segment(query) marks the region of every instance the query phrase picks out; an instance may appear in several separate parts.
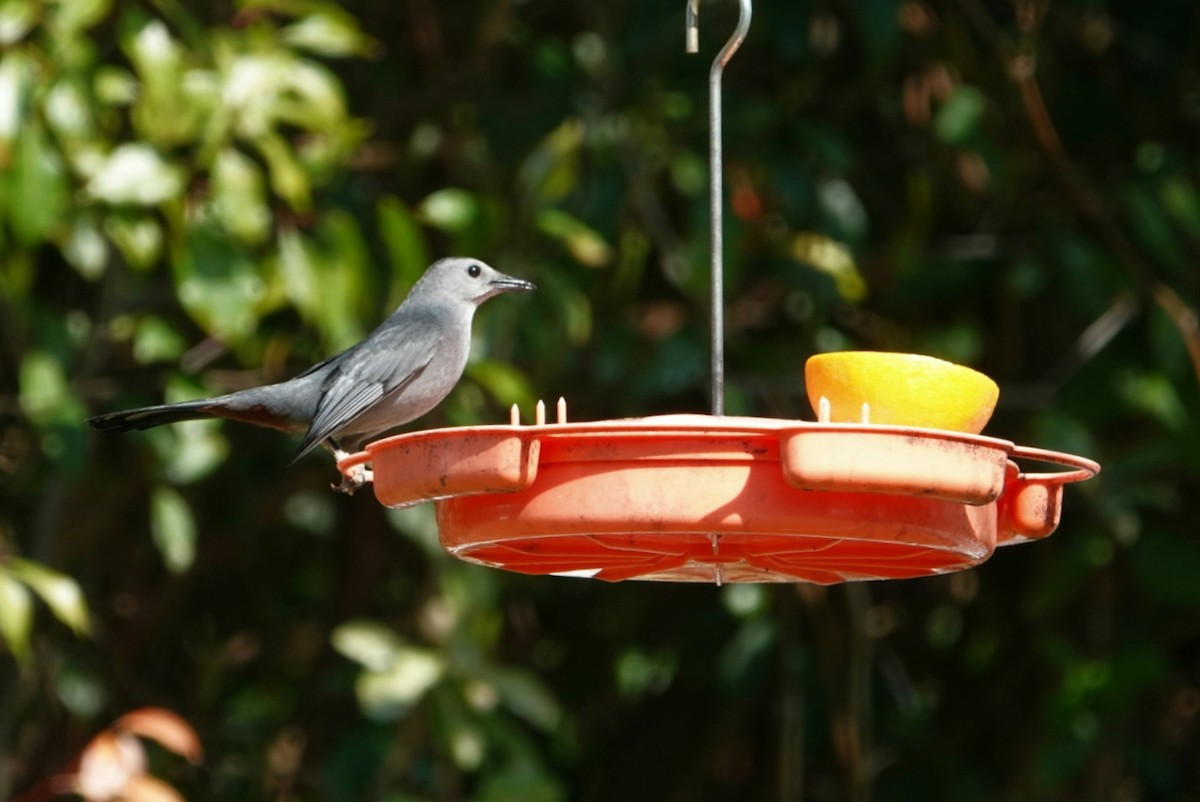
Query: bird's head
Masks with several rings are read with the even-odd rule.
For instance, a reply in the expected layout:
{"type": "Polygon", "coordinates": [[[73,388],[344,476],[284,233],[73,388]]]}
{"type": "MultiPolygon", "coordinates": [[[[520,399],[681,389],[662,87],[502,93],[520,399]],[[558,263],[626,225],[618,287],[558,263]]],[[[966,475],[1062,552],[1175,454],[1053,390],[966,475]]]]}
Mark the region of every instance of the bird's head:
{"type": "Polygon", "coordinates": [[[478,259],[462,257],[440,259],[429,267],[413,289],[411,295],[431,300],[440,300],[477,305],[498,294],[511,291],[532,291],[537,287],[531,282],[501,273],[478,259]]]}

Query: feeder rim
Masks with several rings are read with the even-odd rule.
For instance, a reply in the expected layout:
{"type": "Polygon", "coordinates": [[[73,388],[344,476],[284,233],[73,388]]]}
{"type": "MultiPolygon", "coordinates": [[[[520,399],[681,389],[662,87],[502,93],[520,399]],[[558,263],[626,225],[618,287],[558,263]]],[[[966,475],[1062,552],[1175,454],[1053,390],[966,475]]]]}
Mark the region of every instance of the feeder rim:
{"type": "Polygon", "coordinates": [[[368,443],[359,451],[337,460],[338,469],[343,473],[370,462],[376,453],[399,441],[412,442],[443,437],[510,432],[551,439],[593,434],[672,434],[689,433],[714,436],[779,434],[784,433],[847,433],[892,435],[959,442],[1002,451],[1012,460],[1018,459],[1062,465],[1071,470],[1022,474],[1025,478],[1036,481],[1066,484],[1087,480],[1100,473],[1101,467],[1096,461],[1081,456],[1045,449],[1017,445],[1012,441],[985,435],[925,427],[862,423],[822,423],[802,420],[686,413],[675,413],[657,416],[615,419],[601,421],[487,424],[439,428],[398,434],[368,443]]]}

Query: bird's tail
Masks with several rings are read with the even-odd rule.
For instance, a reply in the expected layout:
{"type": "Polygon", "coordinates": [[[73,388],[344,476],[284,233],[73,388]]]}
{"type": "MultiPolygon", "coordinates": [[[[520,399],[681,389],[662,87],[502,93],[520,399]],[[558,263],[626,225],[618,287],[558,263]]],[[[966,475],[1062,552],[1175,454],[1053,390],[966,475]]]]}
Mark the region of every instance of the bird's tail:
{"type": "Polygon", "coordinates": [[[119,433],[136,429],[141,430],[167,424],[188,420],[217,417],[213,407],[212,399],[201,400],[153,406],[110,413],[89,418],[88,424],[99,431],[119,433]]]}

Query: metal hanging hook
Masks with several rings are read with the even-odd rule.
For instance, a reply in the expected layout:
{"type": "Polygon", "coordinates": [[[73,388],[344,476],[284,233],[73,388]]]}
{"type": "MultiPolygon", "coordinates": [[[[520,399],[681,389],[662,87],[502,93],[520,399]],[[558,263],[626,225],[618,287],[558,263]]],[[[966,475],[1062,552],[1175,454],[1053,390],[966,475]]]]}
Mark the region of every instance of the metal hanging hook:
{"type": "MultiPolygon", "coordinates": [[[[723,279],[723,175],[721,79],[724,68],[745,39],[752,18],[752,0],[739,0],[740,11],[737,25],[734,32],[714,59],[709,73],[710,181],[710,215],[711,237],[710,272],[711,294],[711,334],[712,414],[724,415],[724,302],[723,279]]],[[[686,49],[689,53],[699,52],[698,24],[699,0],[688,0],[685,15],[686,49]]]]}

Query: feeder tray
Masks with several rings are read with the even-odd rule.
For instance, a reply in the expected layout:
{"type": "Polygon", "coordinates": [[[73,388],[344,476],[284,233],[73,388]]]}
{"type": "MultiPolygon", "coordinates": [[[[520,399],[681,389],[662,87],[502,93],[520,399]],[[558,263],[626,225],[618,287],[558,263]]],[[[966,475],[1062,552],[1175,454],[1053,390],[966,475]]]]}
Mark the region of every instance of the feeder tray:
{"type": "MultiPolygon", "coordinates": [[[[442,546],[465,560],[524,573],[673,581],[835,583],[849,580],[910,578],[969,568],[986,560],[998,546],[1046,537],[1059,522],[1063,485],[1095,476],[1100,466],[1081,457],[1029,448],[979,434],[997,398],[994,382],[968,369],[915,355],[837,354],[810,360],[807,384],[819,422],[724,416],[721,93],[721,71],[745,38],[751,18],[751,0],[740,0],[737,28],[713,61],[709,74],[712,416],[691,414],[589,423],[567,423],[565,402],[559,401],[556,423],[548,424],[540,401],[533,426],[521,426],[515,408],[509,425],[439,429],[383,439],[338,462],[343,474],[359,477],[370,463],[377,499],[392,508],[434,500],[442,546]],[[1067,468],[1055,473],[1024,473],[1018,462],[1046,462],[1067,468]]],[[[696,52],[698,0],[687,0],[687,50],[696,52]]]]}
{"type": "Polygon", "coordinates": [[[986,560],[998,546],[1038,539],[1053,532],[1059,521],[1063,485],[1095,476],[1098,464],[1072,455],[1023,447],[992,437],[917,427],[823,423],[747,417],[680,415],[585,423],[566,423],[565,403],[559,402],[557,423],[545,424],[542,404],[535,425],[505,425],[448,428],[401,435],[378,441],[338,463],[347,474],[370,462],[377,499],[391,508],[434,500],[442,546],[464,560],[528,574],[721,583],[804,581],[827,585],[849,580],[910,578],[969,568],[986,560]],[[1024,473],[1017,461],[1052,463],[1069,469],[1051,473],[1024,473]]]}

